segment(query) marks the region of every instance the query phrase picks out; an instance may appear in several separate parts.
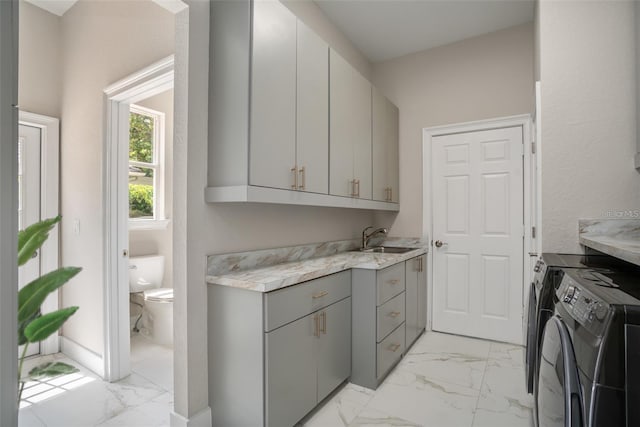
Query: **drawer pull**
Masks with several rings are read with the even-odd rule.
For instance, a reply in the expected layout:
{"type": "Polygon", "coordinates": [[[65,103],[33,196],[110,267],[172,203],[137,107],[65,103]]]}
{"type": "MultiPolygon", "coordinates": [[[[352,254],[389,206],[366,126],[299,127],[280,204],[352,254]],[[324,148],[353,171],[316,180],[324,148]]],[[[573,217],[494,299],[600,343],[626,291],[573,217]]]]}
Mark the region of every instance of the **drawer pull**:
{"type": "Polygon", "coordinates": [[[389,280],[386,282],[392,285],[395,285],[399,283],[401,281],[398,279],[390,279],[392,280],[389,280]]]}
{"type": "Polygon", "coordinates": [[[401,313],[402,312],[393,311],[388,314],[388,316],[394,318],[398,317],[401,313]]]}
{"type": "Polygon", "coordinates": [[[395,352],[402,346],[399,344],[393,344],[389,346],[388,349],[389,350],[393,352],[395,352]]]}
{"type": "Polygon", "coordinates": [[[312,295],[312,299],[316,299],[321,298],[327,295],[328,295],[328,291],[322,291],[320,292],[312,295]]]}

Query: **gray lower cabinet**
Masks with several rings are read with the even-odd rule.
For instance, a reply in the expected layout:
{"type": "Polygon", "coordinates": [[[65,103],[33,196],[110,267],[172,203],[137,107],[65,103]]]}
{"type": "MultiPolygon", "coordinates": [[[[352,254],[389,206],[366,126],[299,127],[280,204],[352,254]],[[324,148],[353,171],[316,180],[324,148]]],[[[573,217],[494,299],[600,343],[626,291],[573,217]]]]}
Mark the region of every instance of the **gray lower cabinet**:
{"type": "Polygon", "coordinates": [[[426,286],[427,282],[426,271],[426,254],[421,256],[405,261],[406,311],[406,342],[407,348],[416,340],[425,329],[426,325],[426,286]]]}
{"type": "Polygon", "coordinates": [[[374,390],[426,327],[426,255],[422,255],[380,270],[352,269],[352,367],[351,382],[374,390]]]}
{"type": "Polygon", "coordinates": [[[274,426],[292,426],[316,405],[317,399],[317,367],[316,337],[313,333],[314,315],[309,315],[303,318],[288,324],[266,334],[265,348],[266,354],[266,409],[267,425],[274,426]]]}
{"type": "Polygon", "coordinates": [[[346,298],[321,310],[266,334],[266,417],[268,426],[292,426],[309,412],[350,375],[350,343],[351,299],[346,298]]]}
{"type": "Polygon", "coordinates": [[[226,286],[210,285],[208,289],[208,326],[209,394],[214,426],[267,426],[280,427],[293,426],[339,385],[351,375],[351,271],[345,271],[268,293],[255,292],[226,286]]]}
{"type": "Polygon", "coordinates": [[[381,270],[352,269],[352,367],[351,382],[368,388],[375,389],[394,365],[400,360],[405,348],[405,263],[402,262],[381,270]]]}

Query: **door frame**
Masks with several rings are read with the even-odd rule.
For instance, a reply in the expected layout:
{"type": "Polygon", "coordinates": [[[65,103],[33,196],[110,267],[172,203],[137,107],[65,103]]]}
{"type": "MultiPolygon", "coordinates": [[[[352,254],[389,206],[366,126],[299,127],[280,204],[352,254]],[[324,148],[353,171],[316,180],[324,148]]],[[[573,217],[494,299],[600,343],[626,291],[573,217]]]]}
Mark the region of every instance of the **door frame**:
{"type": "Polygon", "coordinates": [[[17,258],[18,204],[17,171],[18,95],[18,0],[0,1],[0,193],[3,203],[0,203],[0,282],[4,286],[0,286],[0,425],[12,426],[18,424],[18,403],[16,390],[18,386],[17,312],[18,274],[17,258]]]}
{"type": "Polygon", "coordinates": [[[129,108],[131,104],[158,94],[174,87],[174,55],[171,55],[105,88],[105,112],[103,180],[104,184],[103,199],[104,271],[104,299],[105,303],[104,336],[104,379],[108,381],[116,381],[130,374],[129,292],[128,253],[129,212],[128,205],[128,186],[129,108]]]}
{"type": "MultiPolygon", "coordinates": [[[[539,234],[534,239],[532,229],[536,216],[537,195],[532,193],[532,188],[539,189],[539,185],[531,186],[537,180],[533,173],[532,163],[535,159],[535,153],[532,153],[532,143],[534,139],[531,114],[524,114],[497,118],[424,128],[422,148],[423,152],[423,174],[422,178],[423,190],[423,201],[422,234],[424,239],[431,239],[433,235],[433,216],[432,141],[434,137],[453,134],[521,126],[523,131],[523,212],[524,236],[522,256],[523,260],[522,285],[521,289],[523,305],[523,317],[527,297],[525,293],[527,280],[529,276],[530,253],[535,252],[539,234]]],[[[428,257],[427,291],[428,307],[427,330],[432,330],[433,310],[433,250],[429,250],[428,257]]],[[[432,246],[432,239],[428,242],[432,246]]]]}
{"type": "MultiPolygon", "coordinates": [[[[41,145],[40,216],[41,220],[59,215],[59,126],[59,119],[47,116],[19,110],[19,125],[22,125],[39,128],[41,133],[40,139],[41,145]]],[[[43,245],[40,254],[40,269],[41,275],[59,268],[59,234],[60,228],[57,224],[43,245]]],[[[54,334],[40,343],[40,355],[58,353],[60,348],[59,334],[54,334]]],[[[50,312],[59,309],[59,291],[55,290],[46,299],[42,305],[43,312],[50,312]]]]}

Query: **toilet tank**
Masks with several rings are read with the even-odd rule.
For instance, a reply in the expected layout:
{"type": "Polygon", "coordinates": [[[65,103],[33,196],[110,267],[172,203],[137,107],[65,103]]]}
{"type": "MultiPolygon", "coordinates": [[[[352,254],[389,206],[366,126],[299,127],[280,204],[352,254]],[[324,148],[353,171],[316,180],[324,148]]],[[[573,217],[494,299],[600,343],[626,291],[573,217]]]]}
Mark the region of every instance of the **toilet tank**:
{"type": "Polygon", "coordinates": [[[160,255],[152,255],[148,256],[132,257],[129,260],[129,276],[130,292],[141,292],[149,289],[160,288],[162,285],[164,270],[164,256],[160,255]]]}

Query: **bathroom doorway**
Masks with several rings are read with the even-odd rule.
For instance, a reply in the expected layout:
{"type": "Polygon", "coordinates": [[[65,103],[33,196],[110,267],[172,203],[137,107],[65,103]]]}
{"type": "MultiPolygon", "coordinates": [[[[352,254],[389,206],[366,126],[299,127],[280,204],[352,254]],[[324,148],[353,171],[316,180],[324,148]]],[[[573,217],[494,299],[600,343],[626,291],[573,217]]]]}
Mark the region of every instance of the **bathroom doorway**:
{"type": "Polygon", "coordinates": [[[174,60],[172,56],[151,65],[105,89],[107,118],[107,147],[105,171],[106,193],[105,275],[109,284],[106,299],[107,324],[105,334],[104,379],[115,381],[125,377],[133,371],[169,391],[173,391],[173,346],[172,252],[173,112],[174,60]]]}

